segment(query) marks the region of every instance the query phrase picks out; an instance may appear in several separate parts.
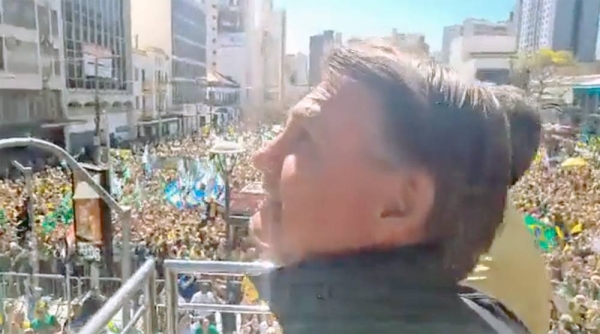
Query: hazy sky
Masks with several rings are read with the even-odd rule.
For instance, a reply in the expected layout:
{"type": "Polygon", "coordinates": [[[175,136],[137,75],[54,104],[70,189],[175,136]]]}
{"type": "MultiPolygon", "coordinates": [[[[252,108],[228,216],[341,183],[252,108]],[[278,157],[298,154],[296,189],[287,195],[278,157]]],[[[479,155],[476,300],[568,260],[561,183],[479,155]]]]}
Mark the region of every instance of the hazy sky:
{"type": "Polygon", "coordinates": [[[350,37],[365,37],[388,36],[394,27],[400,32],[417,32],[424,33],[432,51],[440,50],[443,31],[444,26],[460,23],[467,17],[481,18],[496,21],[507,20],[516,0],[274,0],[275,6],[287,10],[287,53],[303,52],[307,54],[310,36],[329,29],[342,32],[344,41],[350,37]]]}

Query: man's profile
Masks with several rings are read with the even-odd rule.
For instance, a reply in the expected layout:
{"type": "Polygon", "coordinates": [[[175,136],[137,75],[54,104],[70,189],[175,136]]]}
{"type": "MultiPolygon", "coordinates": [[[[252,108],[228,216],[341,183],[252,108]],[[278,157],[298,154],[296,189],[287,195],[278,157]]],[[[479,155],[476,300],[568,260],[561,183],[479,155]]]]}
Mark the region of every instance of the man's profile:
{"type": "MultiPolygon", "coordinates": [[[[498,333],[495,318],[460,298],[460,283],[474,268],[480,255],[487,251],[503,218],[508,188],[515,177],[513,165],[509,119],[491,90],[462,82],[453,72],[427,60],[416,60],[389,46],[369,44],[351,49],[338,49],[330,56],[324,81],[291,110],[285,130],[255,157],[255,166],[264,173],[264,186],[269,198],[252,220],[254,233],[273,260],[282,266],[268,275],[269,302],[285,333],[498,333]]],[[[516,334],[527,331],[519,322],[500,319],[500,327],[516,334]]]]}

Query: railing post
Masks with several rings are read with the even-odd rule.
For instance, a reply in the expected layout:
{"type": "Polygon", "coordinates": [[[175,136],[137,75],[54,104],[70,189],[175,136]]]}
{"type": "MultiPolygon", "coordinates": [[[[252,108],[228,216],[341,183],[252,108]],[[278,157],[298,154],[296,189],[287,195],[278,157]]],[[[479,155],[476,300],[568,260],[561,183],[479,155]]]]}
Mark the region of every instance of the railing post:
{"type": "MultiPolygon", "coordinates": [[[[126,284],[126,283],[132,275],[132,258],[130,241],[131,243],[131,208],[125,208],[123,213],[120,218],[122,226],[122,242],[120,256],[121,256],[122,282],[122,286],[126,284]]],[[[128,323],[131,318],[131,305],[130,300],[126,300],[123,306],[122,319],[123,323],[128,323]]]]}
{"type": "Polygon", "coordinates": [[[165,278],[166,306],[167,333],[177,333],[177,316],[178,302],[177,279],[177,275],[175,271],[165,268],[165,278]]]}
{"type": "Polygon", "coordinates": [[[145,297],[144,301],[146,308],[146,310],[144,322],[146,333],[157,333],[157,328],[156,295],[156,273],[152,272],[146,284],[145,291],[145,297]]]}

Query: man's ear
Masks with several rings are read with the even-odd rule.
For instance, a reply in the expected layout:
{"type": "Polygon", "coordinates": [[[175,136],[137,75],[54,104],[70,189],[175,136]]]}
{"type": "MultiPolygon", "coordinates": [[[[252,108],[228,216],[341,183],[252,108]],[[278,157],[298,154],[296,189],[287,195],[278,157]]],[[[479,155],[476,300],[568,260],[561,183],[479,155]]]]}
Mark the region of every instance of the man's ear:
{"type": "Polygon", "coordinates": [[[385,190],[387,193],[386,199],[380,211],[379,221],[383,224],[382,229],[387,236],[381,236],[382,238],[387,239],[391,242],[395,239],[419,239],[422,235],[423,227],[434,205],[435,191],[435,185],[433,177],[427,171],[414,169],[391,177],[395,180],[390,180],[387,184],[391,187],[385,190]]]}

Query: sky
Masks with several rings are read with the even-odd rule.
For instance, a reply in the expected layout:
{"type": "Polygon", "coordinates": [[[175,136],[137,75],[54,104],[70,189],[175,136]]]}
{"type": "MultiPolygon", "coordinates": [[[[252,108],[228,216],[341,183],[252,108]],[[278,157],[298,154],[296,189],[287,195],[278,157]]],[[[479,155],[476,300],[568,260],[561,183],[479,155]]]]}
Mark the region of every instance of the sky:
{"type": "Polygon", "coordinates": [[[342,33],[344,41],[351,37],[378,37],[389,36],[394,27],[401,33],[423,33],[432,51],[437,51],[441,49],[443,30],[444,26],[461,23],[465,18],[480,18],[495,21],[507,20],[516,0],[274,0],[275,8],[286,9],[287,19],[287,53],[294,53],[299,52],[308,53],[309,37],[325,30],[334,30],[342,33]]]}

